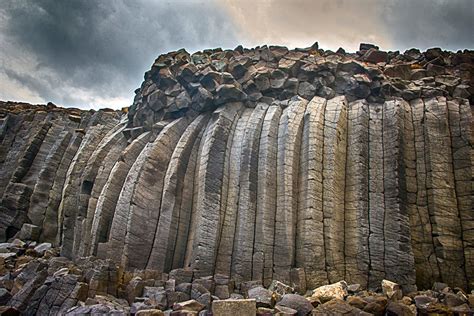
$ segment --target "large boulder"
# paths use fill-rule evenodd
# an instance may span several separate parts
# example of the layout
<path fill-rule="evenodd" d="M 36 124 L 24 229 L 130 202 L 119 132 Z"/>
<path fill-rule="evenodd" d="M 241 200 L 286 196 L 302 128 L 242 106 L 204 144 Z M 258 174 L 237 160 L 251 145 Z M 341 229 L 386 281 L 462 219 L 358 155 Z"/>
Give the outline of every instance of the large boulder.
<path fill-rule="evenodd" d="M 216 300 L 212 302 L 212 310 L 213 316 L 227 316 L 235 314 L 237 310 L 240 316 L 255 316 L 256 312 L 256 301 L 253 299 L 229 299 L 227 300 Z"/>
<path fill-rule="evenodd" d="M 347 283 L 344 281 L 339 281 L 339 282 L 332 284 L 319 287 L 314 290 L 313 289 L 312 297 L 318 298 L 318 299 L 326 301 L 333 299 L 338 299 L 343 300 L 348 294 L 347 287 Z"/>
<path fill-rule="evenodd" d="M 313 309 L 313 307 L 311 303 L 304 297 L 300 295 L 296 294 L 287 294 L 282 297 L 282 298 L 277 304 L 277 306 L 283 306 L 291 308 L 297 311 L 298 312 L 297 316 L 304 316 L 309 314 Z"/>

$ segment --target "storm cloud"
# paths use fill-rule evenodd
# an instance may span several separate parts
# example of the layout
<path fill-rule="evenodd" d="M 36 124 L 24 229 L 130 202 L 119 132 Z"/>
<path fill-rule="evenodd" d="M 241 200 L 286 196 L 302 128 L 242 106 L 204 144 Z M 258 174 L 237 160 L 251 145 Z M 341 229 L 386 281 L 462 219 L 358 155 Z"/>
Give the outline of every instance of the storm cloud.
<path fill-rule="evenodd" d="M 122 0 L 106 1 L 63 1 L 46 0 L 2 1 L 0 12 L 0 39 L 2 43 L 0 50 L 0 81 L 9 81 L 0 85 L 0 99 L 21 99 L 24 90 L 28 90 L 30 95 L 37 96 L 38 102 L 49 101 L 59 104 L 83 107 L 110 106 L 115 107 L 128 105 L 133 95 L 133 90 L 140 85 L 144 73 L 159 54 L 185 47 L 190 51 L 217 46 L 230 47 L 238 42 L 235 36 L 235 28 L 220 8 L 211 2 L 191 1 L 151 1 L 147 0 L 131 1 Z M 20 85 L 23 89 L 12 91 L 8 88 L 13 85 Z"/>
<path fill-rule="evenodd" d="M 318 40 L 322 47 L 336 50 L 339 46 L 351 51 L 357 50 L 360 42 L 375 43 L 385 50 L 403 50 L 413 47 L 424 49 L 431 47 L 438 47 L 454 50 L 474 47 L 474 1 L 470 0 L 294 0 L 266 0 L 262 1 L 248 0 L 221 0 L 222 7 L 235 19 L 236 23 L 244 28 L 249 43 L 279 43 L 291 46 L 307 46 Z"/>
<path fill-rule="evenodd" d="M 132 101 L 133 90 L 140 85 L 145 72 L 159 54 L 185 47 L 190 52 L 213 47 L 232 48 L 240 44 L 248 47 L 265 44 L 285 45 L 291 48 L 309 46 L 317 40 L 323 48 L 336 50 L 340 46 L 350 51 L 356 51 L 360 42 L 375 43 L 385 50 L 403 50 L 413 47 L 424 49 L 437 46 L 451 50 L 474 48 L 473 28 L 474 4 L 472 0 L 219 0 L 120 0 L 100 1 L 78 0 L 0 0 L 0 99 L 42 103 L 50 101 L 60 105 L 87 108 L 128 106 Z"/>

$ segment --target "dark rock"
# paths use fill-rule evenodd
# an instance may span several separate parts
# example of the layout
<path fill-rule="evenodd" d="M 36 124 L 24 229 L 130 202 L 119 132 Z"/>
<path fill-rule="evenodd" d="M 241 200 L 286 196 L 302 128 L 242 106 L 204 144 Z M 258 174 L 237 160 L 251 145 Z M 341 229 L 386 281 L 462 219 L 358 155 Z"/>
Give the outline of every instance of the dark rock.
<path fill-rule="evenodd" d="M 463 304 L 467 302 L 461 298 L 456 294 L 452 293 L 445 293 L 443 298 L 442 301 L 444 304 L 450 307 L 455 307 Z"/>
<path fill-rule="evenodd" d="M 385 69 L 384 74 L 389 77 L 396 78 L 400 78 L 405 80 L 409 80 L 411 77 L 411 66 L 408 64 L 399 64 L 397 65 L 389 65 L 385 67 Z"/>
<path fill-rule="evenodd" d="M 19 233 L 18 238 L 22 240 L 38 240 L 40 232 L 40 227 L 36 226 L 37 225 L 28 224 L 24 223 Z"/>
<path fill-rule="evenodd" d="M 378 50 L 379 48 L 379 47 L 373 44 L 365 43 L 360 43 L 359 47 L 359 51 L 366 51 L 370 49 L 374 49 Z"/>
<path fill-rule="evenodd" d="M 238 101 L 242 101 L 246 99 L 247 95 L 240 89 L 234 85 L 229 84 L 226 84 L 219 86 L 216 91 L 217 95 L 216 100 L 215 99 L 216 104 L 223 104 L 229 102 Z"/>
<path fill-rule="evenodd" d="M 308 100 L 311 100 L 314 96 L 316 92 L 316 87 L 311 84 L 307 82 L 301 82 L 303 83 L 299 84 L 298 90 L 298 94 L 302 97 Z"/>
<path fill-rule="evenodd" d="M 439 282 L 434 282 L 432 288 L 433 291 L 441 292 L 446 288 L 449 286 L 445 283 Z"/>
<path fill-rule="evenodd" d="M 443 51 L 439 48 L 431 48 L 424 52 L 424 54 L 425 58 L 430 61 L 441 56 L 442 52 Z"/>
<path fill-rule="evenodd" d="M 298 316 L 302 316 L 307 315 L 313 310 L 313 306 L 311 304 L 307 299 L 300 295 L 296 294 L 285 294 L 287 295 L 283 295 L 282 299 L 276 304 L 279 306 L 283 306 L 291 308 L 297 310 L 298 314 Z"/>
<path fill-rule="evenodd" d="M 8 290 L 4 288 L 0 288 L 0 306 L 5 305 L 7 305 L 8 301 L 10 300 L 12 296 Z"/>
<path fill-rule="evenodd" d="M 406 305 L 395 302 L 389 302 L 386 309 L 386 315 L 389 316 L 415 316 L 416 314 Z"/>
<path fill-rule="evenodd" d="M 271 291 L 268 290 L 260 286 L 250 289 L 248 292 L 248 298 L 253 299 L 255 299 L 257 307 L 265 307 L 269 308 L 273 307 L 274 303 L 274 298 Z"/>
<path fill-rule="evenodd" d="M 272 71 L 270 77 L 270 87 L 273 89 L 282 89 L 287 79 L 288 75 L 284 72 L 278 69 Z"/>
<path fill-rule="evenodd" d="M 374 63 L 387 62 L 387 58 L 388 56 L 387 52 L 382 51 L 372 48 L 371 48 L 363 55 L 362 59 L 367 62 Z"/>
<path fill-rule="evenodd" d="M 192 284 L 190 283 L 181 283 L 177 285 L 175 289 L 176 291 L 185 293 L 190 295 L 191 294 L 191 290 Z"/>
<path fill-rule="evenodd" d="M 330 99 L 334 98 L 336 94 L 334 90 L 329 87 L 325 86 L 318 90 L 317 95 L 324 98 L 329 99 Z"/>
<path fill-rule="evenodd" d="M 312 314 L 313 316 L 332 315 L 370 315 L 372 315 L 368 313 L 360 310 L 350 305 L 346 302 L 342 300 L 338 299 L 334 299 L 319 306 L 313 310 Z"/>
<path fill-rule="evenodd" d="M 213 104 L 213 96 L 211 92 L 202 87 L 199 87 L 195 93 L 192 98 L 192 108 L 197 111 L 199 112 L 203 112 L 211 110 L 217 106 Z"/>

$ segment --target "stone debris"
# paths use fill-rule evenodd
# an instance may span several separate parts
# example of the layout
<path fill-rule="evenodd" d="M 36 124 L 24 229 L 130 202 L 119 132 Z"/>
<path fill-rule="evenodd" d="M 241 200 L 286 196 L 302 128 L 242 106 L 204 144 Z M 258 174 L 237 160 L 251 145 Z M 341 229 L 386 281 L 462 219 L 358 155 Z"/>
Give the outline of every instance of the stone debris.
<path fill-rule="evenodd" d="M 234 284 L 235 280 L 220 273 L 210 277 L 197 277 L 195 271 L 186 269 L 176 269 L 168 274 L 160 273 L 155 270 L 142 270 L 128 271 L 110 261 L 93 257 L 79 258 L 74 262 L 61 257 L 58 249 L 53 247 L 50 254 L 39 254 L 24 261 L 26 250 L 30 249 L 34 242 L 26 241 L 11 258 L 11 262 L 0 275 L 0 312 L 5 313 L 32 315 L 88 315 L 103 314 L 126 315 L 233 315 L 238 311 L 238 315 L 389 315 L 468 314 L 474 312 L 474 294 L 467 294 L 459 288 L 453 289 L 438 282 L 433 283 L 433 290 L 404 292 L 398 284 L 385 280 L 380 283 L 380 291 L 374 292 L 361 287 L 349 286 L 343 281 L 309 290 L 305 295 L 290 293 L 280 294 L 285 287 L 289 292 L 292 288 L 275 280 L 269 288 L 247 282 L 250 289 L 240 285 L 240 289 L 228 286 L 230 293 L 226 292 L 224 297 L 220 297 L 218 287 L 226 284 Z"/>

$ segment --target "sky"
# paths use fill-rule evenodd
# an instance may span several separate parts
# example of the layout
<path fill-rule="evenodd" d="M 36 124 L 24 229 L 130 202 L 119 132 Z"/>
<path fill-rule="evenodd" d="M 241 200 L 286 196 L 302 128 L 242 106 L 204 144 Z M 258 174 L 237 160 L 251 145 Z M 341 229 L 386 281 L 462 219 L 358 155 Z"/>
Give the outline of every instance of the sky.
<path fill-rule="evenodd" d="M 144 75 L 158 55 L 182 48 L 191 53 L 208 48 L 234 48 L 240 44 L 247 48 L 262 45 L 284 45 L 290 48 L 307 47 L 318 41 L 321 48 L 335 50 L 340 46 L 349 51 L 357 51 L 360 42 L 374 43 L 384 50 L 404 50 L 414 47 L 424 50 L 430 47 L 441 47 L 447 50 L 474 49 L 474 0 L 206 0 L 0 0 L 0 100 L 22 101 L 32 103 L 52 102 L 61 106 L 87 109 L 108 107 L 117 109 L 132 104 L 135 89 L 140 86 Z"/>

